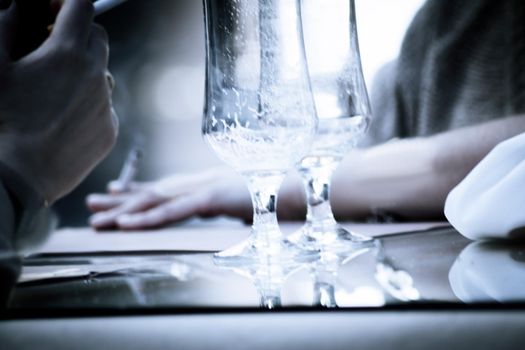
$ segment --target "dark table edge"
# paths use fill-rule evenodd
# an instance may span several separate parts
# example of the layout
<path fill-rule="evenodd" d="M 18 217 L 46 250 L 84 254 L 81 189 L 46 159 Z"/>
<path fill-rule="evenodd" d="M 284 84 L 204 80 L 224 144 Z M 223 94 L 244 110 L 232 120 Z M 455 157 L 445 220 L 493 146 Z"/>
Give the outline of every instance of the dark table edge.
<path fill-rule="evenodd" d="M 358 307 L 329 309 L 318 307 L 288 307 L 269 310 L 253 307 L 181 307 L 125 308 L 80 308 L 58 309 L 9 309 L 0 310 L 0 321 L 15 320 L 41 319 L 81 318 L 100 317 L 169 316 L 191 315 L 250 314 L 282 314 L 315 313 L 321 314 L 328 313 L 334 314 L 339 313 L 389 313 L 438 312 L 500 312 L 505 311 L 512 312 L 525 312 L 525 302 L 513 303 L 475 303 L 469 304 L 447 303 L 418 303 L 391 305 L 379 307 Z"/>

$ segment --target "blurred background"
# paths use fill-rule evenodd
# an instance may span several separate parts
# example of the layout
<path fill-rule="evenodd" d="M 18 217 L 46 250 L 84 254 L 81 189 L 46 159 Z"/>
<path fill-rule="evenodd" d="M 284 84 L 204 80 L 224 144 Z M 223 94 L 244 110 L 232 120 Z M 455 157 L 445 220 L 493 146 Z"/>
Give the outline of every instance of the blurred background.
<path fill-rule="evenodd" d="M 169 174 L 195 172 L 221 163 L 202 140 L 200 127 L 204 93 L 204 67 L 205 59 L 204 28 L 202 2 L 198 0 L 129 0 L 128 2 L 98 17 L 96 21 L 105 27 L 109 36 L 111 52 L 110 69 L 117 82 L 113 100 L 121 125 L 119 139 L 113 151 L 74 192 L 55 204 L 61 226 L 86 226 L 89 214 L 84 204 L 86 195 L 95 192 L 104 192 L 109 181 L 118 177 L 121 168 L 131 148 L 137 145 L 145 150 L 137 180 L 152 180 Z M 364 74 L 369 91 L 375 74 L 383 65 L 396 57 L 405 31 L 414 15 L 425 0 L 356 0 L 357 19 Z"/>

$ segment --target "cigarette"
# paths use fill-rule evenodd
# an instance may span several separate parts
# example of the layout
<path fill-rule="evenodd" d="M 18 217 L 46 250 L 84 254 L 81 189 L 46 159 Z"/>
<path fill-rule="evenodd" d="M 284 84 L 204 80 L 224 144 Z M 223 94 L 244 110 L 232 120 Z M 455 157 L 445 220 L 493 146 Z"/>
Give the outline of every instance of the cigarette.
<path fill-rule="evenodd" d="M 95 15 L 95 16 L 99 15 L 119 5 L 128 0 L 99 0 L 95 2 L 94 1 Z"/>
<path fill-rule="evenodd" d="M 128 0 L 99 0 L 95 2 L 94 3 L 94 16 L 97 16 L 127 1 Z M 54 23 L 47 26 L 47 29 L 50 34 L 53 29 L 54 25 Z"/>
<path fill-rule="evenodd" d="M 117 180 L 112 183 L 112 190 L 116 192 L 126 192 L 130 190 L 131 183 L 137 175 L 139 167 L 139 163 L 142 157 L 142 150 L 138 147 L 133 147 L 127 157 L 119 176 Z"/>

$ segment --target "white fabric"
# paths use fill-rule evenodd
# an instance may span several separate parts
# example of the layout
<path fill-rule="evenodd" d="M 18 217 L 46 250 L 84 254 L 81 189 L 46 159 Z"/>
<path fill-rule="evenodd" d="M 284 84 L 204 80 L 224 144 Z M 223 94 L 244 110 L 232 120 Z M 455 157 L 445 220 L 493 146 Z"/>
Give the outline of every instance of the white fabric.
<path fill-rule="evenodd" d="M 450 223 L 462 234 L 468 238 L 473 240 L 499 238 L 512 238 L 520 234 L 525 237 L 525 199 L 525 133 L 498 144 L 448 196 L 445 206 L 445 214 Z"/>
<path fill-rule="evenodd" d="M 493 244 L 492 242 L 472 242 L 460 254 L 449 271 L 449 280 L 451 288 L 456 296 L 462 301 L 467 303 L 496 301 L 501 302 L 521 302 L 525 297 L 525 291 L 523 287 L 525 283 L 525 275 L 524 262 L 515 258 L 521 251 L 521 246 L 514 248 L 510 245 Z"/>

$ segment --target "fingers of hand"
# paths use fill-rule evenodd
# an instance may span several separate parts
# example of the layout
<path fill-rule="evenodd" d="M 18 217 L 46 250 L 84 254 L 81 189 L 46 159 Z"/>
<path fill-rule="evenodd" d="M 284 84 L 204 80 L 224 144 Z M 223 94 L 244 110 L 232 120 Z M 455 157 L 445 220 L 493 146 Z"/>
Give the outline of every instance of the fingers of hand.
<path fill-rule="evenodd" d="M 117 226 L 123 229 L 140 229 L 157 227 L 170 223 L 184 220 L 199 214 L 199 208 L 204 205 L 206 198 L 202 195 L 199 194 L 195 195 L 190 195 L 171 200 L 146 211 L 120 215 L 116 219 Z"/>
<path fill-rule="evenodd" d="M 118 206 L 128 200 L 131 195 L 127 194 L 112 195 L 100 194 L 90 194 L 86 199 L 86 204 L 91 211 L 93 212 L 106 211 L 113 208 Z"/>
<path fill-rule="evenodd" d="M 133 181 L 126 186 L 124 188 L 124 186 L 121 181 L 117 180 L 113 180 L 115 181 L 112 181 L 108 184 L 107 189 L 110 194 L 118 194 L 122 193 L 126 190 L 126 193 L 133 193 L 141 191 L 147 191 L 151 186 L 146 182 L 147 183 L 141 182 L 133 182 Z"/>
<path fill-rule="evenodd" d="M 103 67 L 105 70 L 108 64 L 109 52 L 108 35 L 104 28 L 96 24 L 91 25 L 91 30 L 89 38 L 88 49 L 93 56 L 97 63 L 97 67 Z"/>
<path fill-rule="evenodd" d="M 98 229 L 114 227 L 115 226 L 117 217 L 123 214 L 140 212 L 161 204 L 167 200 L 152 193 L 142 193 L 135 195 L 131 195 L 119 205 L 107 211 L 100 212 L 92 216 L 89 221 L 92 226 Z M 93 197 L 91 200 L 93 205 Z"/>
<path fill-rule="evenodd" d="M 94 14 L 94 7 L 90 0 L 63 0 L 63 3 L 57 16 L 51 36 L 51 40 L 57 40 L 58 42 L 67 43 L 73 46 L 82 47 L 86 45 L 91 31 L 91 25 Z"/>

